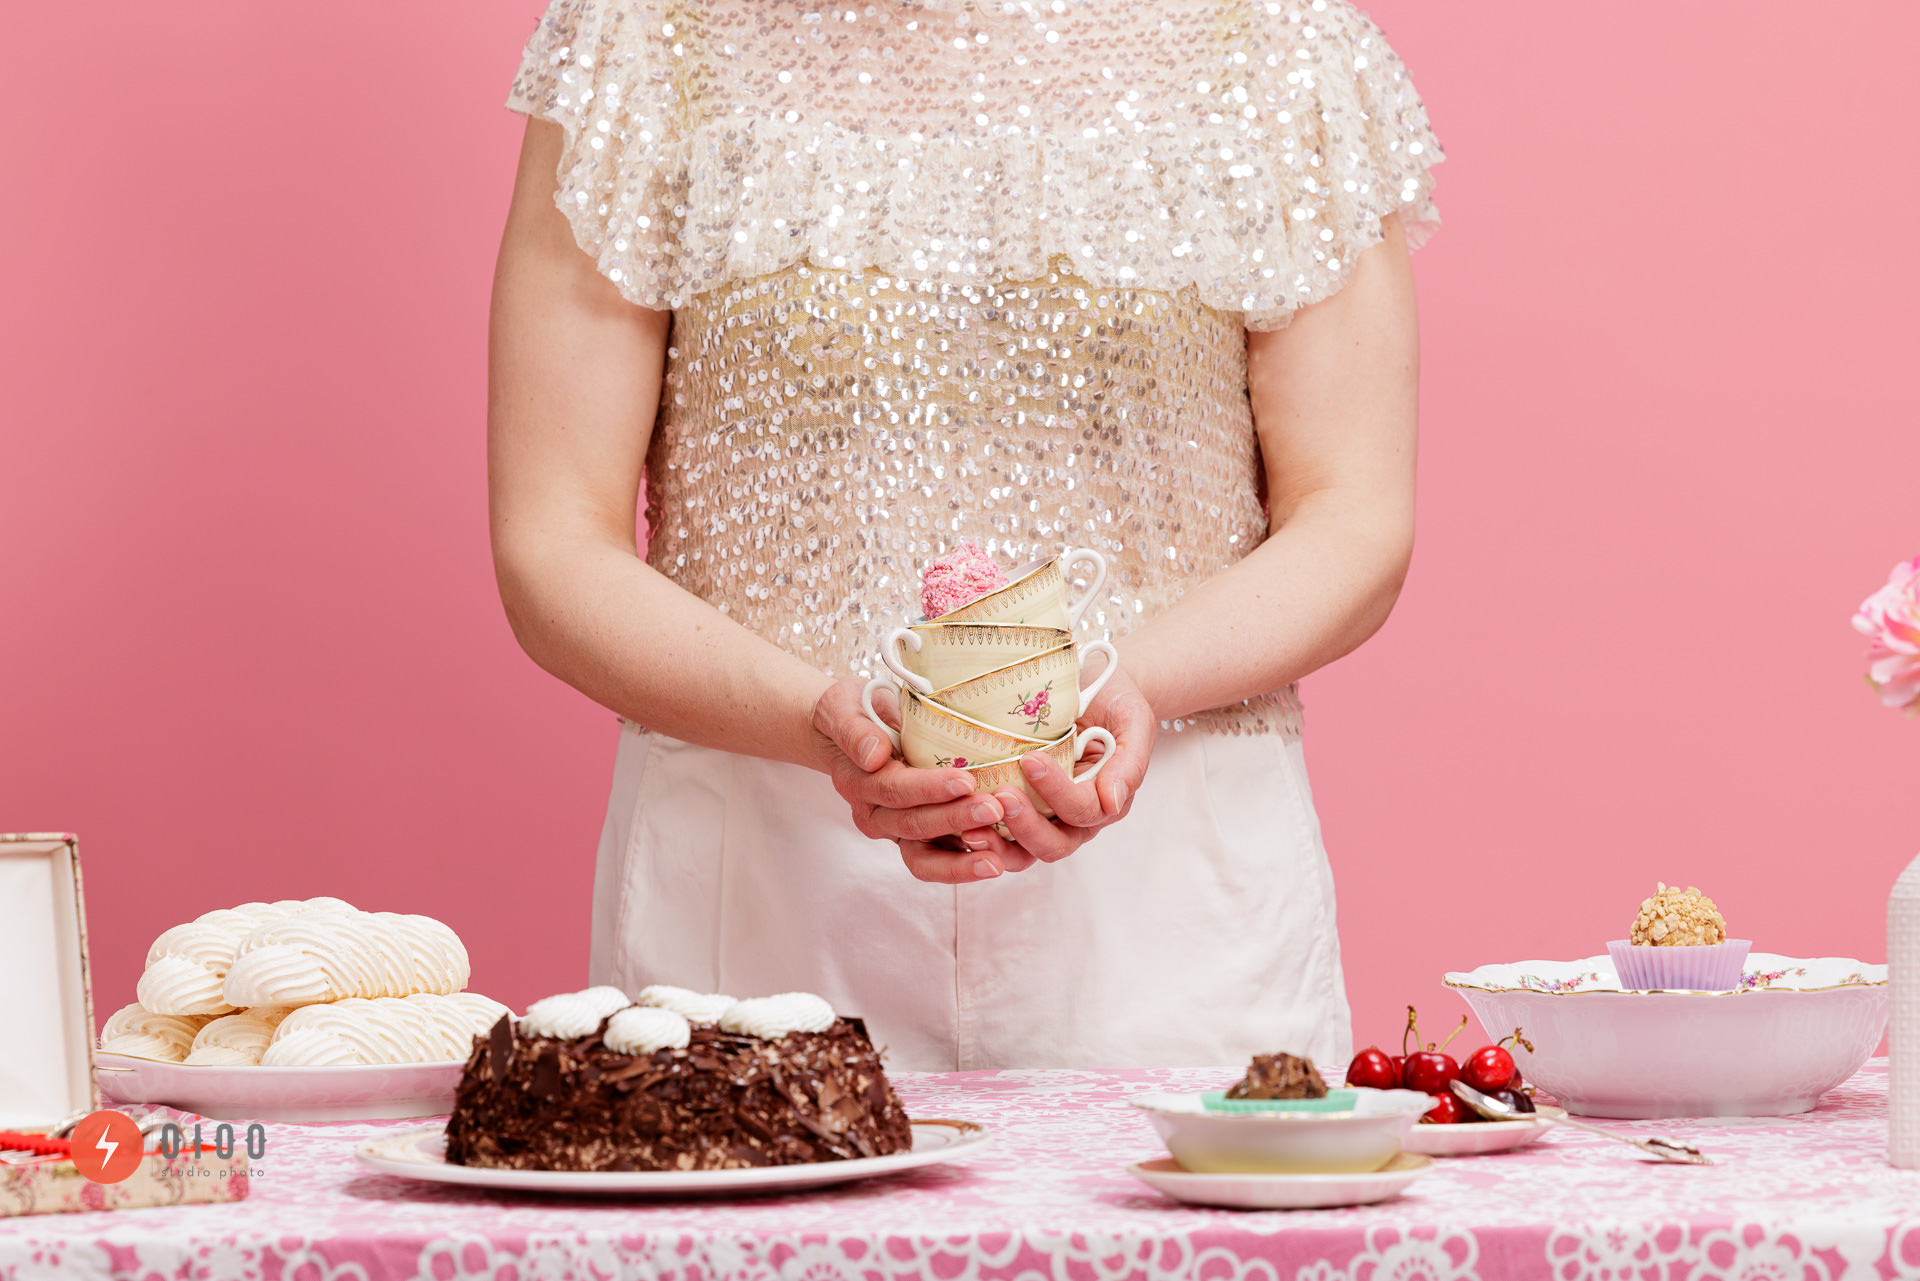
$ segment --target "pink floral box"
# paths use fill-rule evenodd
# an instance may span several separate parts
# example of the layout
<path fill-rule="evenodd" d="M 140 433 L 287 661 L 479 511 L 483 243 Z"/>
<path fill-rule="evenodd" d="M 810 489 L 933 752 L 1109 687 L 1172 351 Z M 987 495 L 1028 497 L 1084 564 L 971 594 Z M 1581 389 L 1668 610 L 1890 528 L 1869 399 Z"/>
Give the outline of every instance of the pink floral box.
<path fill-rule="evenodd" d="M 248 1156 L 238 1149 L 231 1158 L 221 1159 L 204 1150 L 198 1160 L 190 1149 L 170 1159 L 151 1152 L 133 1174 L 118 1184 L 101 1184 L 86 1179 L 71 1160 L 55 1158 L 26 1165 L 0 1167 L 0 1217 L 236 1201 L 247 1198 L 250 1183 Z"/>

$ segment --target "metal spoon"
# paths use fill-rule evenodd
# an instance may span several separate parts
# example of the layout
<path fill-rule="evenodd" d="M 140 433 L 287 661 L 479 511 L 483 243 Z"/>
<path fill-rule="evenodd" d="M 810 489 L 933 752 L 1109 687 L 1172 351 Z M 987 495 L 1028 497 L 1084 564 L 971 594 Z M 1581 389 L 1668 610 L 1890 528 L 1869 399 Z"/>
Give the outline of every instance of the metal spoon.
<path fill-rule="evenodd" d="M 1635 1138 L 1562 1115 L 1551 1119 L 1558 1123 L 1587 1131 L 1628 1144 L 1667 1162 L 1700 1165 L 1715 1164 L 1694 1147 L 1666 1137 Z M 1503 1101 L 1491 1097 L 1458 1080 L 1453 1080 L 1451 1087 L 1455 1095 L 1485 1118 L 1496 1121 L 1531 1119 L 1539 1114 L 1522 1112 Z"/>

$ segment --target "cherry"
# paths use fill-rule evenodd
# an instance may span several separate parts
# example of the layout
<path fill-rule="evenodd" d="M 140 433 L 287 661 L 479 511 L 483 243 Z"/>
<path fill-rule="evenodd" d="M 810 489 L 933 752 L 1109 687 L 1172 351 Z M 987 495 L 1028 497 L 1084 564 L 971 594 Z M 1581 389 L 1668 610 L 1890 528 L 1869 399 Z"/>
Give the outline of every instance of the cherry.
<path fill-rule="evenodd" d="M 1407 1057 L 1404 1074 L 1406 1088 L 1451 1098 L 1449 1083 L 1460 1078 L 1460 1067 L 1451 1056 L 1430 1050 L 1415 1052 Z"/>
<path fill-rule="evenodd" d="M 1519 1113 L 1534 1113 L 1536 1109 L 1532 1098 L 1510 1087 L 1486 1091 L 1489 1097 L 1502 1101 Z"/>
<path fill-rule="evenodd" d="M 1511 1054 L 1501 1047 L 1489 1045 L 1481 1048 L 1468 1057 L 1461 1068 L 1460 1076 L 1467 1084 L 1484 1093 L 1507 1089 L 1512 1084 L 1517 1070 Z"/>
<path fill-rule="evenodd" d="M 1404 1075 L 1405 1071 L 1406 1055 L 1390 1055 L 1390 1060 L 1394 1074 L 1394 1084 L 1397 1088 L 1405 1085 Z"/>
<path fill-rule="evenodd" d="M 1392 1089 L 1400 1086 L 1400 1072 L 1393 1059 L 1375 1045 L 1356 1053 L 1347 1070 L 1346 1085 L 1379 1089 Z"/>
<path fill-rule="evenodd" d="M 1478 1118 L 1467 1106 L 1450 1093 L 1435 1096 L 1433 1106 L 1422 1116 L 1422 1122 L 1432 1124 L 1458 1124 L 1468 1122 Z"/>

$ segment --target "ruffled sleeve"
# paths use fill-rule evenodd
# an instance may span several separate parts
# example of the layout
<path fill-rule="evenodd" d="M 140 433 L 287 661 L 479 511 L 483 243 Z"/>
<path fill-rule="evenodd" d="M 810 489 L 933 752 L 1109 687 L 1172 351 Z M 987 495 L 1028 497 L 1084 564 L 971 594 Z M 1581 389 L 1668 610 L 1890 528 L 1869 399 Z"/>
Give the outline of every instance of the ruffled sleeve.
<path fill-rule="evenodd" d="M 1248 329 L 1282 328 L 1297 309 L 1331 296 L 1348 282 L 1358 256 L 1383 238 L 1382 220 L 1399 213 L 1410 248 L 1419 248 L 1439 226 L 1431 168 L 1445 158 L 1406 68 L 1372 20 L 1342 0 L 1313 0 L 1301 5 L 1260 4 L 1267 16 L 1253 34 L 1247 92 L 1269 124 L 1258 152 L 1259 178 L 1275 218 L 1268 228 L 1242 245 L 1251 261 L 1242 264 L 1248 289 L 1243 301 Z"/>
<path fill-rule="evenodd" d="M 562 125 L 566 141 L 557 176 L 556 204 L 569 219 L 578 242 L 627 299 L 641 306 L 667 309 L 684 302 L 683 231 L 688 181 L 684 43 L 656 5 L 632 0 L 554 0 L 527 44 L 507 102 L 509 109 Z"/>
<path fill-rule="evenodd" d="M 1395 212 L 1416 247 L 1437 224 L 1430 169 L 1443 157 L 1407 71 L 1374 24 L 1344 0 L 1224 0 L 1180 40 L 1163 39 L 1157 5 L 1115 6 L 1136 28 L 1067 36 L 998 6 L 922 5 L 941 21 L 885 38 L 945 41 L 939 73 L 901 80 L 865 73 L 896 51 L 856 47 L 835 59 L 795 55 L 796 22 L 813 48 L 828 48 L 820 16 L 799 5 L 692 6 L 661 0 L 554 0 L 529 44 L 508 105 L 566 129 L 556 198 L 582 247 L 631 302 L 668 310 L 726 282 L 750 279 L 805 261 L 824 268 L 873 269 L 942 286 L 1033 280 L 1059 268 L 1098 286 L 1193 291 L 1205 305 L 1242 315 L 1249 329 L 1282 328 L 1296 310 L 1337 293 Z M 857 43 L 865 30 L 849 11 L 833 39 Z M 975 40 L 948 39 L 960 16 L 980 25 Z M 1130 65 L 1104 65 L 1115 47 L 1129 50 Z"/>

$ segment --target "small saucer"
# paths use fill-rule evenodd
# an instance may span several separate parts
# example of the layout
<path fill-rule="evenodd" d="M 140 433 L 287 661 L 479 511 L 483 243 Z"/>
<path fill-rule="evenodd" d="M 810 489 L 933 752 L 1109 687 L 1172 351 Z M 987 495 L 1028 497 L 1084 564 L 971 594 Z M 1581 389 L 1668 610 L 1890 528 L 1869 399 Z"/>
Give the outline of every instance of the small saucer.
<path fill-rule="evenodd" d="M 1164 1195 L 1186 1203 L 1241 1209 L 1294 1209 L 1327 1208 L 1369 1204 L 1393 1198 L 1433 1166 L 1433 1157 L 1402 1151 L 1380 1171 L 1358 1174 L 1206 1174 L 1190 1172 L 1168 1157 L 1129 1165 L 1128 1172 Z"/>
<path fill-rule="evenodd" d="M 1416 1124 L 1402 1140 L 1402 1151 L 1437 1156 L 1455 1157 L 1490 1154 L 1517 1149 L 1535 1141 L 1566 1113 L 1561 1108 L 1540 1104 L 1533 1118 L 1508 1121 L 1486 1121 L 1452 1124 Z"/>

